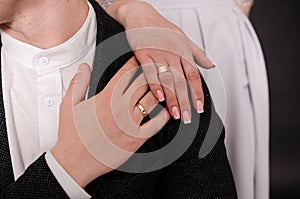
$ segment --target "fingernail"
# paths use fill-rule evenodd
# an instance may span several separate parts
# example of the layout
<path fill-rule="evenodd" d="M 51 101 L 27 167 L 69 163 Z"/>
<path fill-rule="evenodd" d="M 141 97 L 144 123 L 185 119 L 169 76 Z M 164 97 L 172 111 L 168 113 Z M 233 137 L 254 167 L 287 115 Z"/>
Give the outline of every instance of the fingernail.
<path fill-rule="evenodd" d="M 203 102 L 202 104 L 201 100 L 197 100 L 196 104 L 197 112 L 199 113 L 203 113 L 204 112 L 203 107 Z"/>
<path fill-rule="evenodd" d="M 172 113 L 175 120 L 181 119 L 180 118 L 180 114 L 177 107 L 175 106 L 173 107 L 172 108 Z"/>
<path fill-rule="evenodd" d="M 218 67 L 217 66 L 217 64 L 213 62 L 212 61 L 213 67 L 212 68 Z"/>
<path fill-rule="evenodd" d="M 184 123 L 184 124 L 188 124 L 191 123 L 191 117 L 189 112 L 188 111 L 184 111 L 182 114 L 183 119 Z"/>
<path fill-rule="evenodd" d="M 159 90 L 158 89 L 156 93 L 157 93 L 158 100 L 161 102 L 165 100 L 163 93 Z"/>
<path fill-rule="evenodd" d="M 76 73 L 84 72 L 85 66 L 86 65 L 81 64 L 78 69 L 78 72 Z"/>

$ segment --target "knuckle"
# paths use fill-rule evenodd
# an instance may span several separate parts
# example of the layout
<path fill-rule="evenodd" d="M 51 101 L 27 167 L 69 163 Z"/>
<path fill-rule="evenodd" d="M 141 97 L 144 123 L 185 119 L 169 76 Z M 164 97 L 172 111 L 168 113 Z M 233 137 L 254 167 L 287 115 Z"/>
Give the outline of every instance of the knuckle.
<path fill-rule="evenodd" d="M 74 87 L 76 84 L 76 78 L 74 77 L 69 84 L 68 90 L 69 89 L 70 91 L 73 87 L 74 89 Z"/>
<path fill-rule="evenodd" d="M 168 107 L 173 107 L 173 106 L 178 104 L 177 98 L 174 96 L 176 95 L 170 94 L 166 96 L 167 99 L 166 100 Z"/>
<path fill-rule="evenodd" d="M 149 86 L 152 91 L 157 91 L 155 90 L 160 89 L 161 86 L 159 82 L 155 83 L 157 82 L 153 83 L 155 82 L 151 82 L 150 84 L 149 82 Z"/>
<path fill-rule="evenodd" d="M 200 80 L 200 76 L 198 72 L 199 71 L 193 71 L 189 72 L 187 76 L 188 80 L 192 81 L 199 80 Z"/>
<path fill-rule="evenodd" d="M 124 68 L 120 70 L 118 71 L 120 72 L 118 72 L 120 76 L 120 77 L 124 77 L 127 73 L 128 71 Z"/>
<path fill-rule="evenodd" d="M 179 103 L 181 110 L 190 110 L 190 106 L 189 101 L 183 100 L 179 102 Z"/>
<path fill-rule="evenodd" d="M 187 99 L 182 99 L 180 100 L 179 101 L 180 107 L 185 108 L 189 107 L 190 103 L 189 105 L 189 100 Z"/>
<path fill-rule="evenodd" d="M 203 91 L 200 87 L 196 87 L 198 88 L 194 89 L 194 93 L 198 99 L 199 98 L 202 96 L 203 96 Z"/>
<path fill-rule="evenodd" d="M 130 148 L 128 149 L 132 151 L 130 152 L 133 152 L 137 150 L 141 145 L 141 144 L 137 138 L 135 137 L 130 137 L 129 139 L 128 137 L 126 143 L 127 147 L 125 148 Z M 138 136 L 137 134 L 136 136 Z"/>
<path fill-rule="evenodd" d="M 181 88 L 185 86 L 186 86 L 186 82 L 184 78 L 175 78 L 174 82 L 175 86 L 176 87 Z"/>
<path fill-rule="evenodd" d="M 161 81 L 163 85 L 167 85 L 168 86 L 173 84 L 173 79 L 171 75 L 163 75 L 165 76 L 161 77 Z"/>
<path fill-rule="evenodd" d="M 155 71 L 153 70 L 150 64 L 144 64 L 142 65 L 143 71 L 145 76 L 151 76 L 156 75 Z"/>

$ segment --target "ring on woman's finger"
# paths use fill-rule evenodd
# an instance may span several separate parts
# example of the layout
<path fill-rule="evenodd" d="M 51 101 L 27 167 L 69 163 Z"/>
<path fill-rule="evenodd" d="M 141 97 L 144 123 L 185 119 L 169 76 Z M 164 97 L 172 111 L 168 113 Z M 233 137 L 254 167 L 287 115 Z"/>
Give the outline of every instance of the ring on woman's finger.
<path fill-rule="evenodd" d="M 170 72 L 170 70 L 168 66 L 162 65 L 163 66 L 159 66 L 157 70 L 158 70 L 158 75 L 162 74 L 163 73 Z"/>
<path fill-rule="evenodd" d="M 139 103 L 137 103 L 136 106 L 142 114 L 144 116 L 148 115 L 147 114 L 147 113 L 144 107 Z"/>

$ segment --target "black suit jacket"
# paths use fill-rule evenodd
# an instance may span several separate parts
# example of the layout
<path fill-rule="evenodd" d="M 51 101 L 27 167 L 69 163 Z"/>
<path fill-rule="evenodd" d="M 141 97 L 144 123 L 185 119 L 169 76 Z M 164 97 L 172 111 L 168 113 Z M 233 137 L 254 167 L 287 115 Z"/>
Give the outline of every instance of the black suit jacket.
<path fill-rule="evenodd" d="M 207 133 L 211 119 L 217 125 L 222 125 L 221 120 L 217 117 L 212 117 L 215 112 L 209 91 L 203 80 L 203 87 L 205 95 L 205 111 L 201 116 L 201 121 L 194 121 L 189 125 L 190 131 L 197 131 L 196 137 L 186 152 L 178 159 L 167 167 L 159 170 L 146 173 L 128 173 L 115 170 L 98 178 L 92 182 L 86 187 L 86 191 L 94 198 L 203 198 L 237 198 L 234 182 L 229 164 L 227 158 L 224 143 L 224 127 L 221 128 L 221 135 L 218 139 L 215 145 L 208 155 L 203 158 L 198 157 L 200 148 Z M 66 198 L 68 197 L 49 169 L 43 155 L 31 165 L 17 181 L 14 181 L 7 137 L 3 99 L 2 86 L 1 84 L 0 92 L 0 198 Z M 121 41 L 112 42 L 108 45 L 101 45 L 101 42 L 120 32 L 124 31 L 123 27 L 110 17 L 105 12 L 95 1 L 90 0 L 96 12 L 98 29 L 97 34 L 97 47 L 89 95 L 91 96 L 101 91 L 116 72 L 133 56 L 133 52 L 123 53 L 123 52 L 130 49 L 124 35 L 121 36 Z M 153 151 L 163 147 L 173 139 L 177 132 L 180 122 L 171 119 L 160 132 L 150 139 L 137 151 L 143 153 Z M 131 158 L 126 164 L 131 164 L 138 167 L 144 164 L 141 158 Z M 107 57 L 118 55 L 119 52 L 123 54 L 111 63 Z M 191 116 L 196 117 L 197 113 L 194 111 Z M 108 69 L 104 71 L 104 66 L 109 65 Z M 185 132 L 187 137 L 191 132 Z M 163 153 L 159 159 L 164 159 Z"/>

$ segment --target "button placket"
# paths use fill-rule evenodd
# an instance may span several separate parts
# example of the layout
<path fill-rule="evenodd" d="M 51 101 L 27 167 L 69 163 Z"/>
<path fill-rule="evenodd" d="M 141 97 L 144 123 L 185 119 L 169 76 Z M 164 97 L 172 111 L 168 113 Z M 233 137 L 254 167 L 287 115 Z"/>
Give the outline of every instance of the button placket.
<path fill-rule="evenodd" d="M 56 142 L 57 138 L 57 134 L 58 124 L 57 122 L 59 117 L 59 107 L 61 100 L 62 91 L 61 90 L 61 85 L 62 83 L 60 69 L 47 74 L 39 76 L 38 80 L 39 100 L 39 121 L 40 143 L 40 149 L 43 151 L 47 150 L 52 147 Z"/>
<path fill-rule="evenodd" d="M 51 97 L 46 97 L 44 101 L 44 104 L 49 108 L 53 106 L 54 104 L 54 99 Z"/>

